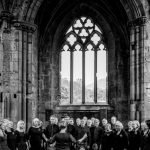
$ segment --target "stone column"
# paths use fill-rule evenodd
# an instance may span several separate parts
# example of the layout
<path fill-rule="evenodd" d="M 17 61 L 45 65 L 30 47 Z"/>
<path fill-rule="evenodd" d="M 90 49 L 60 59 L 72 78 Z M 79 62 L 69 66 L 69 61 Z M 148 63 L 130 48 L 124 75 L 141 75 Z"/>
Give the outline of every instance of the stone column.
<path fill-rule="evenodd" d="M 129 103 L 130 107 L 130 120 L 134 120 L 135 118 L 135 110 L 136 112 L 135 105 L 135 101 L 134 103 L 135 99 L 135 32 L 134 27 L 132 21 L 130 24 L 130 99 Z"/>
<path fill-rule="evenodd" d="M 147 54 L 147 51 L 146 53 L 148 46 L 146 41 L 148 40 L 148 36 L 146 32 L 147 30 L 146 26 L 148 23 L 148 18 L 144 17 L 140 17 L 142 18 L 137 19 L 137 23 L 138 23 L 140 27 L 139 29 L 140 33 L 139 42 L 139 52 L 140 50 L 139 57 L 140 57 L 139 64 L 140 70 L 139 75 L 140 91 L 139 95 L 140 97 L 140 102 L 138 104 L 138 110 L 140 114 L 139 113 L 140 117 L 140 121 L 146 120 L 144 119 L 150 119 L 150 117 L 148 118 L 147 118 L 146 114 L 148 111 L 147 109 L 150 105 L 149 103 L 146 102 L 148 102 L 146 90 L 147 83 L 150 83 L 150 80 L 147 79 L 147 72 L 145 66 L 146 68 L 146 62 L 147 64 L 146 58 L 148 54 L 149 56 L 149 49 Z M 150 78 L 149 76 L 148 78 Z M 149 44 L 150 46 L 150 43 Z"/>
<path fill-rule="evenodd" d="M 1 24 L 0 31 L 0 51 L 1 55 L 0 64 L 0 72 L 1 82 L 0 86 L 1 98 L 1 118 L 6 118 L 10 119 L 10 116 L 12 112 L 10 111 L 11 107 L 11 94 L 10 90 L 11 74 L 11 64 L 10 62 L 12 58 L 11 51 L 11 30 L 10 25 L 13 17 L 11 13 L 7 11 L 2 11 L 0 15 Z M 13 121 L 15 121 L 14 119 Z"/>
<path fill-rule="evenodd" d="M 148 80 L 148 76 L 150 75 L 150 64 L 146 61 L 145 57 L 149 56 L 149 52 L 146 53 L 147 48 L 150 47 L 146 44 L 149 42 L 147 42 L 149 38 L 147 33 L 145 32 L 149 29 L 147 28 L 148 20 L 146 17 L 140 17 L 142 18 L 138 18 L 130 23 L 130 26 L 132 23 L 132 28 L 130 28 L 130 109 L 130 119 L 136 119 L 140 121 L 140 122 L 146 119 L 147 118 L 145 114 L 146 112 L 150 112 L 150 110 L 148 110 L 145 108 L 150 106 L 150 105 L 147 100 L 148 95 L 146 94 L 147 83 L 150 83 L 150 80 Z M 147 70 L 146 65 L 148 63 L 149 68 L 148 72 L 144 72 Z M 134 117 L 134 113 L 135 111 L 135 115 Z"/>
<path fill-rule="evenodd" d="M 27 124 L 28 127 L 31 122 L 32 118 L 36 117 L 37 96 L 38 83 L 37 78 L 37 63 L 38 59 L 37 54 L 38 54 L 35 50 L 33 46 L 34 33 L 36 29 L 36 26 L 32 24 L 25 22 L 14 22 L 16 21 L 13 22 L 15 37 L 15 41 L 17 45 L 18 53 L 18 70 L 19 78 L 18 76 L 19 83 L 19 87 L 18 91 L 20 96 L 18 108 L 19 112 L 18 113 L 20 114 L 18 118 L 24 120 Z M 37 52 L 37 48 L 36 46 L 36 50 Z"/>

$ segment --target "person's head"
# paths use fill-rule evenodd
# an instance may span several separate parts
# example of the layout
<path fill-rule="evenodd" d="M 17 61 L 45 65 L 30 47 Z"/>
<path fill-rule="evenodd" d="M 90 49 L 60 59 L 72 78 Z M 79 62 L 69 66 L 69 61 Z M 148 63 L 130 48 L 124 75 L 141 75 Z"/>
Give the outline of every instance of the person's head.
<path fill-rule="evenodd" d="M 89 119 L 87 121 L 87 126 L 90 127 L 91 127 L 92 123 L 92 121 L 93 120 Z"/>
<path fill-rule="evenodd" d="M 148 127 L 145 121 L 144 120 L 141 124 L 141 130 L 144 131 L 148 129 Z"/>
<path fill-rule="evenodd" d="M 34 118 L 32 122 L 33 127 L 37 127 L 35 128 L 39 127 L 40 120 L 38 118 Z"/>
<path fill-rule="evenodd" d="M 76 121 L 77 126 L 81 125 L 81 119 L 79 118 L 77 118 Z"/>
<path fill-rule="evenodd" d="M 81 122 L 81 127 L 85 127 L 86 123 L 85 119 L 82 119 Z"/>
<path fill-rule="evenodd" d="M 55 118 L 55 117 L 56 116 L 52 115 L 50 117 L 50 124 L 55 124 L 55 120 L 56 122 Z"/>
<path fill-rule="evenodd" d="M 100 122 L 99 119 L 96 118 L 94 122 L 95 127 L 98 127 Z"/>
<path fill-rule="evenodd" d="M 72 118 L 70 118 L 69 123 L 70 125 L 74 125 L 74 119 Z"/>
<path fill-rule="evenodd" d="M 25 130 L 25 122 L 23 120 L 19 120 L 21 121 L 18 121 L 17 126 L 17 130 L 21 131 L 20 130 L 26 131 Z"/>
<path fill-rule="evenodd" d="M 1 128 L 2 130 L 6 130 L 6 127 L 9 122 L 9 120 L 7 119 L 2 119 L 1 122 Z"/>
<path fill-rule="evenodd" d="M 67 128 L 67 122 L 63 120 L 62 119 L 59 123 L 59 126 L 60 130 L 63 130 Z"/>
<path fill-rule="evenodd" d="M 105 126 L 108 122 L 106 118 L 102 119 L 102 125 Z"/>
<path fill-rule="evenodd" d="M 140 126 L 139 122 L 137 120 L 133 120 L 135 121 L 132 121 L 132 127 L 134 130 L 139 128 Z"/>
<path fill-rule="evenodd" d="M 57 126 L 58 122 L 58 119 L 59 118 L 55 117 L 55 122 L 54 122 Z"/>
<path fill-rule="evenodd" d="M 115 125 L 115 124 L 117 120 L 118 119 L 114 116 L 112 116 L 111 119 L 111 124 Z"/>
<path fill-rule="evenodd" d="M 69 124 L 70 120 L 70 117 L 66 115 L 65 118 L 66 123 Z"/>
<path fill-rule="evenodd" d="M 150 120 L 147 120 L 145 121 L 148 128 L 150 129 Z"/>
<path fill-rule="evenodd" d="M 88 119 L 85 115 L 83 118 L 86 122 Z"/>
<path fill-rule="evenodd" d="M 8 131 L 12 131 L 13 129 L 13 123 L 14 122 L 10 121 L 6 124 L 6 130 Z"/>
<path fill-rule="evenodd" d="M 116 125 L 115 123 L 116 129 L 117 131 L 121 131 L 123 129 L 123 125 L 120 121 L 116 121 Z"/>
<path fill-rule="evenodd" d="M 95 118 L 93 117 L 91 118 L 92 124 L 93 126 L 94 124 Z"/>
<path fill-rule="evenodd" d="M 128 125 L 128 129 L 132 129 L 133 128 L 132 125 L 133 121 L 129 121 L 127 125 Z"/>
<path fill-rule="evenodd" d="M 108 122 L 105 126 L 105 131 L 111 131 L 111 124 L 109 123 Z"/>

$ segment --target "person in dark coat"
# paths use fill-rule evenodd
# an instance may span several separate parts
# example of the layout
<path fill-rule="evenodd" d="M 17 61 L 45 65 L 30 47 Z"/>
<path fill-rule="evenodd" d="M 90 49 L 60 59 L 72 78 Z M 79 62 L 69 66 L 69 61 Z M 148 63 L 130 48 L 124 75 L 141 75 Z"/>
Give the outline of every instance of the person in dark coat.
<path fill-rule="evenodd" d="M 9 121 L 5 119 L 1 121 L 0 124 L 0 150 L 9 150 L 9 148 L 7 144 L 7 136 L 5 132 L 6 127 L 6 123 Z"/>
<path fill-rule="evenodd" d="M 71 150 L 70 145 L 71 142 L 76 143 L 76 141 L 74 137 L 69 133 L 67 133 L 67 123 L 64 121 L 60 121 L 59 124 L 60 132 L 55 134 L 49 141 L 50 145 L 51 144 L 55 142 L 56 142 L 55 146 L 56 150 Z"/>
<path fill-rule="evenodd" d="M 15 133 L 17 137 L 16 138 L 16 144 L 17 150 L 27 150 L 28 146 L 27 137 L 27 133 L 25 131 L 25 125 L 24 121 L 20 120 L 20 122 L 19 120 L 17 124 L 17 128 L 15 132 Z"/>
<path fill-rule="evenodd" d="M 115 126 L 117 119 L 115 116 L 112 116 L 111 119 L 111 127 L 114 132 L 116 131 L 116 126 Z"/>
<path fill-rule="evenodd" d="M 44 133 L 45 133 L 46 137 L 49 139 L 54 136 L 54 134 L 58 133 L 59 131 L 59 127 L 56 123 L 56 117 L 52 115 L 50 118 L 50 122 L 48 126 L 47 124 L 47 126 Z"/>
<path fill-rule="evenodd" d="M 9 121 L 6 126 L 6 131 L 5 132 L 7 135 L 7 144 L 10 150 L 16 150 L 16 136 L 17 138 L 15 131 L 13 127 L 13 122 L 11 121 Z"/>
<path fill-rule="evenodd" d="M 44 138 L 46 142 L 48 140 L 45 136 L 42 129 L 41 130 L 40 120 L 38 118 L 34 118 L 33 120 L 32 127 L 29 128 L 28 134 L 28 138 L 30 142 L 31 148 L 30 150 L 41 150 L 42 148 L 41 144 L 42 146 L 42 139 Z"/>
<path fill-rule="evenodd" d="M 102 121 L 102 126 L 103 130 L 105 130 L 105 126 L 106 126 L 108 122 L 106 118 L 103 118 Z"/>
<path fill-rule="evenodd" d="M 75 119 L 71 118 L 70 119 L 67 126 L 67 132 L 71 134 L 72 134 L 73 137 L 75 137 L 75 131 L 74 120 Z"/>
<path fill-rule="evenodd" d="M 80 131 L 81 125 L 81 119 L 79 118 L 76 119 L 75 130 L 75 139 L 77 139 Z"/>
<path fill-rule="evenodd" d="M 111 124 L 107 123 L 105 126 L 105 130 L 103 132 L 102 139 L 101 150 L 111 150 L 112 146 L 113 136 L 113 131 L 111 129 Z"/>
<path fill-rule="evenodd" d="M 67 125 L 67 132 L 70 133 L 74 138 L 75 136 L 75 134 L 76 130 L 75 132 L 74 119 L 72 118 L 70 118 Z M 70 145 L 71 150 L 74 150 L 74 146 L 75 148 L 74 143 L 71 143 L 71 147 Z"/>
<path fill-rule="evenodd" d="M 100 122 L 99 119 L 95 119 L 94 124 L 94 129 L 90 131 L 94 133 L 91 133 L 92 137 L 91 139 L 91 143 L 92 147 L 97 147 L 99 150 L 101 148 L 102 138 L 103 130 L 99 125 Z"/>
<path fill-rule="evenodd" d="M 137 120 L 133 120 L 135 121 L 132 121 L 132 128 L 133 128 L 131 132 L 129 134 L 128 132 L 129 142 L 128 150 L 140 150 L 141 142 L 141 133 L 139 129 L 140 125 L 139 127 L 139 122 Z"/>
<path fill-rule="evenodd" d="M 83 119 L 81 121 L 81 126 L 78 130 L 78 134 L 77 139 L 76 139 L 79 144 L 79 145 L 83 145 L 85 147 L 89 148 L 90 146 L 91 140 L 91 136 L 89 128 L 86 126 L 86 121 L 87 120 Z"/>
<path fill-rule="evenodd" d="M 142 139 L 141 146 L 141 150 L 150 150 L 150 120 L 146 120 L 145 122 L 145 126 L 143 131 L 142 134 Z M 144 126 L 143 124 L 142 126 Z"/>
<path fill-rule="evenodd" d="M 128 137 L 126 132 L 125 131 L 124 129 L 123 131 L 123 126 L 121 122 L 120 121 L 116 121 L 116 131 L 113 136 L 113 140 L 112 145 L 113 150 L 127 150 L 128 146 Z"/>

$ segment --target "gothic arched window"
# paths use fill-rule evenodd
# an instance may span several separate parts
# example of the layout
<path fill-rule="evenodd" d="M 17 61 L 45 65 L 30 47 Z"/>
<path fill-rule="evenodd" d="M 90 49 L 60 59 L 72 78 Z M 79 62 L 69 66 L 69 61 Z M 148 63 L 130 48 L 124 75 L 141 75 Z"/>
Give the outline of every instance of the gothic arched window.
<path fill-rule="evenodd" d="M 107 90 L 106 91 L 107 77 L 106 63 L 107 56 L 107 52 L 103 42 L 102 32 L 99 27 L 95 24 L 91 18 L 87 17 L 82 17 L 75 20 L 67 31 L 65 36 L 65 40 L 62 46 L 61 51 L 61 97 L 60 104 L 88 104 L 100 102 L 106 102 Z"/>

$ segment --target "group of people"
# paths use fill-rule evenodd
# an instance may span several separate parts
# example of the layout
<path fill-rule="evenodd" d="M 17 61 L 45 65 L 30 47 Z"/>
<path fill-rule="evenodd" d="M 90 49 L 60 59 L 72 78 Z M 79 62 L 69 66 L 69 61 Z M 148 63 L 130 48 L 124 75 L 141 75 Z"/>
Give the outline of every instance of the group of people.
<path fill-rule="evenodd" d="M 101 121 L 101 125 L 99 119 L 93 117 L 89 119 L 86 117 L 81 118 L 83 119 L 78 118 L 75 120 L 67 116 L 63 117 L 59 120 L 56 115 L 51 115 L 49 123 L 44 129 L 43 123 L 38 118 L 34 118 L 31 127 L 26 131 L 25 122 L 21 120 L 17 122 L 17 127 L 18 128 L 14 129 L 13 122 L 6 119 L 1 120 L 0 125 L 0 150 L 150 150 L 150 120 L 145 121 L 140 124 L 137 120 L 129 121 L 128 123 L 128 127 L 124 128 L 123 124 L 119 121 L 117 119 L 115 116 L 111 117 L 110 124 L 106 118 Z"/>

